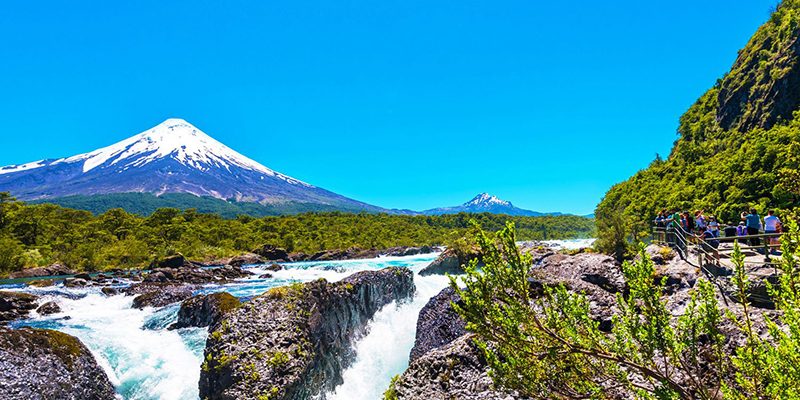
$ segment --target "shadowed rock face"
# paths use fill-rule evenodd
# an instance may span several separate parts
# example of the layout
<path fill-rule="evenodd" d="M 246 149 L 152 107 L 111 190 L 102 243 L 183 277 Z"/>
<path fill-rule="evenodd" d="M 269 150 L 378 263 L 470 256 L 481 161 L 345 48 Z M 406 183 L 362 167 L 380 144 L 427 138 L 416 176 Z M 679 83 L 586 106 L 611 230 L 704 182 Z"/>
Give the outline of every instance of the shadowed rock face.
<path fill-rule="evenodd" d="M 511 400 L 519 397 L 494 389 L 492 380 L 488 375 L 488 368 L 479 348 L 474 344 L 472 335 L 464 335 L 451 343 L 439 348 L 434 349 L 412 362 L 406 372 L 402 374 L 393 386 L 397 399 L 412 400 L 450 399 L 455 400 Z"/>
<path fill-rule="evenodd" d="M 193 285 L 187 285 L 167 283 L 145 283 L 133 286 L 125 290 L 126 294 L 135 296 L 132 303 L 132 307 L 140 309 L 147 307 L 161 307 L 190 298 L 198 287 Z"/>
<path fill-rule="evenodd" d="M 334 387 L 342 381 L 341 372 L 353 359 L 352 340 L 362 333 L 367 322 L 380 308 L 392 302 L 411 298 L 415 289 L 411 271 L 404 268 L 389 268 L 379 271 L 366 271 L 355 274 L 337 283 L 329 283 L 324 280 L 273 289 L 227 314 L 210 327 L 199 385 L 200 397 L 204 399 L 308 399 Z"/>
<path fill-rule="evenodd" d="M 432 350 L 446 345 L 466 334 L 465 323 L 456 312 L 451 303 L 457 303 L 461 301 L 460 297 L 456 294 L 454 289 L 448 287 L 435 296 L 424 306 L 420 312 L 417 324 L 415 344 L 410 353 L 410 358 L 412 362 L 426 353 Z"/>
<path fill-rule="evenodd" d="M 16 330 L 0 327 L 0 394 L 0 400 L 24 399 L 45 400 L 55 399 L 92 400 L 115 399 L 115 391 L 108 378 L 86 347 L 76 338 L 57 331 L 26 328 Z"/>
<path fill-rule="evenodd" d="M 0 322 L 14 320 L 24 318 L 28 316 L 30 311 L 37 308 L 37 296 L 25 293 L 4 291 L 0 291 Z"/>
<path fill-rule="evenodd" d="M 234 296 L 226 292 L 220 292 L 207 295 L 201 295 L 192 297 L 184 301 L 179 309 L 177 322 L 169 327 L 170 330 L 191 327 L 205 327 L 210 325 L 225 314 L 240 306 L 241 302 Z"/>
<path fill-rule="evenodd" d="M 455 275 L 464 274 L 463 266 L 467 264 L 474 259 L 479 259 L 479 264 L 481 263 L 480 259 L 481 257 L 477 250 L 468 254 L 459 254 L 454 250 L 449 248 L 441 254 L 428 266 L 423 269 L 418 273 L 422 276 L 433 275 L 441 275 L 448 274 Z"/>

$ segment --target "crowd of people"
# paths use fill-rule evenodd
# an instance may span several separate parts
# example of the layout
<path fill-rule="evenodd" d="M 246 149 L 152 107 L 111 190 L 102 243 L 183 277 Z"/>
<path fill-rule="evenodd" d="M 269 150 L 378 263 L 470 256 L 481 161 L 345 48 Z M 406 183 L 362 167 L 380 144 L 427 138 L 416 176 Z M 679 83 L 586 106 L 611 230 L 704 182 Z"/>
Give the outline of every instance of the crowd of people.
<path fill-rule="evenodd" d="M 716 254 L 716 250 L 719 246 L 722 229 L 725 237 L 746 237 L 749 246 L 761 246 L 760 237 L 752 237 L 761 233 L 768 234 L 781 233 L 782 223 L 773 210 L 769 210 L 767 216 L 762 219 L 755 209 L 741 212 L 739 225 L 730 224 L 722 228 L 715 216 L 705 214 L 703 210 L 698 210 L 693 213 L 687 211 L 681 212 L 677 210 L 663 210 L 656 216 L 654 223 L 657 228 L 661 228 L 662 240 L 682 248 L 687 244 L 675 238 L 674 230 L 679 229 L 687 236 L 691 236 L 698 239 L 702 239 L 703 246 L 708 250 Z M 766 238 L 771 249 L 774 253 L 778 243 L 778 236 Z"/>

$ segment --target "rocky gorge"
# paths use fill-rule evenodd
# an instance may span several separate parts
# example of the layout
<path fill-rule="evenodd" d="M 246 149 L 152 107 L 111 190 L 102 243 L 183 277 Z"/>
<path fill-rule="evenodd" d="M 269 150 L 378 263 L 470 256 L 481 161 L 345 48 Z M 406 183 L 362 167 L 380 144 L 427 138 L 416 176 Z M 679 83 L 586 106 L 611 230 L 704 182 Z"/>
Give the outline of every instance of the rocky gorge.
<path fill-rule="evenodd" d="M 227 398 L 225 389 L 216 394 L 211 392 L 231 384 L 227 391 L 239 390 L 254 378 L 252 372 L 271 378 L 262 395 L 271 393 L 285 369 L 270 366 L 282 364 L 283 354 L 291 358 L 286 366 L 297 367 L 296 374 L 283 380 L 286 393 L 304 399 L 308 393 L 330 392 L 342 382 L 342 374 L 355 360 L 354 343 L 368 333 L 369 320 L 385 305 L 396 303 L 401 306 L 416 296 L 412 270 L 428 265 L 434 256 L 415 254 L 419 251 L 405 249 L 387 257 L 371 260 L 313 261 L 290 264 L 275 264 L 263 258 L 242 257 L 247 261 L 228 260 L 228 266 L 208 268 L 176 257 L 154 265 L 149 271 L 122 276 L 115 273 L 94 274 L 42 280 L 37 286 L 6 285 L 0 293 L 0 311 L 13 332 L 31 330 L 48 335 L 52 332 L 86 343 L 88 358 L 113 385 L 117 396 L 128 399 L 148 399 L 163 398 L 192 399 L 208 388 L 208 398 Z M 235 352 L 228 335 L 264 339 L 257 343 L 270 357 L 262 358 L 250 353 L 252 347 L 242 349 L 242 354 Z M 270 323 L 265 321 L 267 309 L 283 313 L 281 331 L 270 332 Z M 138 377 L 124 372 L 140 366 L 147 368 L 149 376 Z M 234 353 L 238 362 L 227 364 L 231 370 L 214 361 L 223 360 Z M 184 342 L 185 351 L 175 353 L 176 339 Z M 195 367 L 186 368 L 192 353 L 197 354 Z M 33 368 L 18 357 L 19 368 Z M 242 368 L 251 373 L 242 381 Z M 47 373 L 64 373 L 44 368 Z M 261 370 L 252 370 L 248 361 Z M 252 260 L 266 263 L 252 265 Z"/>
<path fill-rule="evenodd" d="M 248 268 L 241 278 L 212 279 L 214 285 L 175 281 L 176 276 L 194 276 L 172 271 L 162 275 L 169 280 L 153 282 L 146 277 L 113 295 L 97 294 L 110 300 L 125 299 L 130 310 L 140 309 L 154 317 L 174 315 L 160 323 L 146 323 L 143 333 L 194 338 L 197 364 L 189 382 L 194 392 L 175 398 L 233 399 L 309 399 L 377 398 L 381 396 L 352 391 L 352 371 L 363 374 L 376 364 L 364 364 L 376 348 L 361 346 L 370 341 L 390 347 L 376 357 L 384 358 L 391 353 L 406 353 L 396 365 L 382 373 L 398 374 L 392 383 L 377 383 L 388 399 L 515 399 L 524 397 L 495 385 L 489 374 L 488 364 L 476 340 L 454 308 L 461 300 L 441 273 L 420 274 L 429 267 L 453 262 L 453 254 L 447 252 L 421 258 L 390 258 L 364 261 L 320 261 L 285 264 L 277 271 L 270 263 Z M 564 285 L 568 290 L 584 294 L 589 300 L 591 315 L 603 331 L 609 332 L 617 312 L 615 297 L 628 291 L 619 263 L 610 256 L 585 252 L 568 254 L 540 246 L 522 247 L 534 260 L 528 279 L 532 293 L 540 293 L 542 287 Z M 691 298 L 691 291 L 701 277 L 712 278 L 724 289 L 729 279 L 728 271 L 718 271 L 714 277 L 683 261 L 667 249 L 650 246 L 647 254 L 656 263 L 654 281 L 664 282 L 663 295 L 671 314 L 678 316 Z M 31 318 L 81 318 L 68 302 L 54 302 L 63 309 L 48 316 L 38 310 L 53 301 L 51 296 L 9 291 L 15 295 L 5 295 L 6 303 L 16 305 L 11 314 L 18 322 Z M 763 334 L 765 316 L 771 315 L 768 302 L 753 303 L 758 312 L 752 321 Z M 732 327 L 725 327 L 727 351 L 732 351 L 745 339 Z M 409 332 L 412 338 L 398 347 L 388 335 Z M 134 300 L 147 293 L 158 293 L 157 300 L 143 304 Z M 90 355 L 81 359 L 87 371 L 106 362 L 93 362 Z M 402 313 L 411 317 L 405 320 L 412 326 L 398 325 L 398 319 L 385 319 Z M 740 314 L 740 306 L 729 299 L 725 309 Z M 102 387 L 85 388 L 82 381 L 74 387 L 103 394 Z M 755 280 L 750 290 L 754 296 L 760 293 L 762 284 Z M 124 398 L 167 398 L 163 395 L 145 397 L 123 394 Z M 258 278 L 265 270 L 275 275 L 271 278 Z M 628 398 L 630 394 L 622 391 L 612 398 Z M 39 331 L 21 327 L 12 332 Z M 721 291 L 720 304 L 726 303 Z M 58 374 L 70 374 L 62 368 Z"/>

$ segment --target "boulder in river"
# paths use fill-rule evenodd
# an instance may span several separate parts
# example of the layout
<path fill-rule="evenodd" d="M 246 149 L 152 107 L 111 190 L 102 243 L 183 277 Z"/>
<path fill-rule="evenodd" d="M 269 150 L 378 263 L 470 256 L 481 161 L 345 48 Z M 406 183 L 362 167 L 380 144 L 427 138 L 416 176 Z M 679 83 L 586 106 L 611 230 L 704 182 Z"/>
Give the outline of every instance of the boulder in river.
<path fill-rule="evenodd" d="M 448 274 L 455 275 L 464 274 L 463 266 L 475 259 L 477 259 L 480 266 L 481 261 L 481 256 L 478 250 L 473 250 L 465 253 L 459 252 L 452 248 L 449 248 L 441 253 L 431 264 L 424 268 L 418 273 L 422 276 L 433 275 L 441 275 Z"/>
<path fill-rule="evenodd" d="M 239 299 L 227 292 L 219 292 L 206 295 L 199 295 L 190 298 L 182 302 L 178 315 L 177 323 L 172 324 L 169 328 L 170 330 L 190 327 L 207 327 L 217 320 L 225 314 L 242 305 Z"/>
<path fill-rule="evenodd" d="M 264 245 L 259 248 L 252 251 L 254 253 L 262 257 L 267 260 L 272 261 L 291 261 L 288 253 L 285 249 L 281 248 L 271 245 Z"/>
<path fill-rule="evenodd" d="M 201 398 L 210 400 L 227 399 L 252 399 L 291 400 L 310 399 L 342 382 L 342 370 L 353 361 L 352 340 L 362 331 L 370 318 L 382 307 L 393 302 L 411 298 L 415 290 L 412 271 L 404 268 L 388 268 L 380 271 L 365 271 L 354 274 L 336 283 L 330 283 L 322 279 L 307 283 L 275 288 L 228 313 L 210 327 L 199 385 Z"/>
<path fill-rule="evenodd" d="M 10 278 L 14 279 L 21 278 L 42 277 L 51 276 L 74 275 L 76 272 L 62 264 L 57 263 L 46 267 L 40 267 L 30 268 L 14 272 L 10 274 Z"/>
<path fill-rule="evenodd" d="M 135 295 L 131 307 L 140 309 L 146 307 L 161 307 L 182 301 L 192 296 L 197 287 L 192 285 L 172 284 L 143 283 L 126 289 L 126 294 Z"/>
<path fill-rule="evenodd" d="M 160 260 L 154 261 L 151 265 L 151 269 L 160 268 L 174 268 L 189 267 L 193 265 L 181 254 L 171 255 Z"/>
<path fill-rule="evenodd" d="M 49 315 L 58 313 L 62 311 L 60 306 L 54 301 L 49 301 L 37 307 L 37 313 L 41 315 Z"/>
<path fill-rule="evenodd" d="M 0 390 L 0 400 L 32 399 L 37 400 L 62 399 L 98 400 L 115 399 L 116 395 L 113 387 L 107 376 L 89 351 L 77 338 L 57 331 L 26 328 L 16 330 L 0 327 L 0 382 L 3 386 Z"/>
<path fill-rule="evenodd" d="M 28 317 L 30 311 L 37 308 L 37 296 L 31 294 L 19 292 L 4 291 L 0 291 L 0 322 L 16 320 Z"/>
<path fill-rule="evenodd" d="M 257 254 L 251 253 L 247 253 L 232 258 L 225 264 L 233 266 L 240 267 L 244 265 L 259 264 L 263 264 L 266 260 L 261 256 Z"/>

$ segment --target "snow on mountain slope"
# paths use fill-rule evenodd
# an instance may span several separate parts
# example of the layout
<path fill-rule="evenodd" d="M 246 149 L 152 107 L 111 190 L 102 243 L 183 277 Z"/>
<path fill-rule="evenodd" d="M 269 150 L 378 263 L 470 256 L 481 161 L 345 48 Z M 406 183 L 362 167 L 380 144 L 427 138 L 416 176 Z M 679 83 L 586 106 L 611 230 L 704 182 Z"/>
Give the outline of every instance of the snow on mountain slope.
<path fill-rule="evenodd" d="M 523 209 L 513 206 L 511 202 L 500 199 L 487 193 L 481 193 L 469 201 L 459 206 L 438 208 L 423 211 L 423 214 L 430 215 L 434 215 L 451 214 L 463 212 L 468 213 L 480 213 L 485 212 L 497 214 L 504 214 L 516 216 L 531 216 L 552 215 L 554 214 L 542 213 Z"/>
<path fill-rule="evenodd" d="M 75 195 L 88 195 L 131 192 L 158 193 L 188 193 L 203 196 L 266 203 L 297 202 L 338 206 L 350 210 L 381 211 L 382 209 L 347 198 L 274 171 L 224 145 L 184 120 L 173 117 L 146 131 L 114 144 L 94 151 L 65 158 L 45 160 L 0 168 L 0 191 L 9 191 L 22 200 L 35 200 Z"/>

